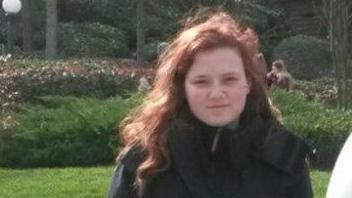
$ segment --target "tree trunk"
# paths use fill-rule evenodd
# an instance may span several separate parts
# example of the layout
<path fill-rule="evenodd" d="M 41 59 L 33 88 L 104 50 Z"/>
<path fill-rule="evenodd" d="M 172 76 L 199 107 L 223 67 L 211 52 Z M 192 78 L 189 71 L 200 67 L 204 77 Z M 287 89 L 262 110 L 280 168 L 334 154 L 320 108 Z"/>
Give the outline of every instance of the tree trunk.
<path fill-rule="evenodd" d="M 23 40 L 23 49 L 26 54 L 30 54 L 32 51 L 32 30 L 31 17 L 30 0 L 22 0 L 23 5 L 22 16 L 23 32 L 22 30 Z"/>
<path fill-rule="evenodd" d="M 136 49 L 137 62 L 138 66 L 140 66 L 144 65 L 144 54 L 145 36 L 145 26 L 144 19 L 145 15 L 144 10 L 144 0 L 138 0 L 137 3 L 137 26 L 136 30 L 137 36 L 137 51 Z"/>
<path fill-rule="evenodd" d="M 346 85 L 347 89 L 346 91 L 348 94 L 347 99 L 346 97 L 347 104 L 346 108 L 351 109 L 352 109 L 352 59 L 350 54 L 350 58 L 348 60 L 347 67 L 347 71 L 346 73 L 348 77 L 347 80 Z"/>
<path fill-rule="evenodd" d="M 333 57 L 333 61 L 335 72 L 336 83 L 338 94 L 338 106 L 343 109 L 351 108 L 352 90 L 351 86 L 352 84 L 352 64 L 351 60 L 352 40 L 349 34 L 352 30 L 350 18 L 352 14 L 348 11 L 351 9 L 351 4 L 348 3 L 348 0 L 330 0 L 330 36 L 331 46 Z"/>
<path fill-rule="evenodd" d="M 46 47 L 45 51 L 47 59 L 48 58 L 56 58 L 57 56 L 57 0 L 46 0 L 46 18 L 47 16 L 46 23 Z"/>

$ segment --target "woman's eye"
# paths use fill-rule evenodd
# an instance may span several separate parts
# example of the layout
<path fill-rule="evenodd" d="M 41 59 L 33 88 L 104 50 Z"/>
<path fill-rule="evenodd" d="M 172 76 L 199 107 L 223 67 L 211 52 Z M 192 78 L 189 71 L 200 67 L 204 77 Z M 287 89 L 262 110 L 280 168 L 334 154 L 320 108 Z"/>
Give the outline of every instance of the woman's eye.
<path fill-rule="evenodd" d="M 196 80 L 198 81 L 194 81 L 193 84 L 205 84 L 208 82 L 205 80 Z"/>
<path fill-rule="evenodd" d="M 224 81 L 227 82 L 235 82 L 238 80 L 236 78 L 232 77 L 230 78 L 225 78 Z"/>

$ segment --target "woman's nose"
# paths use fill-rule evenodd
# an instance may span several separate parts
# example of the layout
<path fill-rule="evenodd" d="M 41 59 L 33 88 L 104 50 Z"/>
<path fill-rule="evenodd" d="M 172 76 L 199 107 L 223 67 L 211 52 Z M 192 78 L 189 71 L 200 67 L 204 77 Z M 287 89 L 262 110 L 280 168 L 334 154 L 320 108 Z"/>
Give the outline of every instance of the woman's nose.
<path fill-rule="evenodd" d="M 216 99 L 223 98 L 225 95 L 224 91 L 220 86 L 216 85 L 215 85 L 211 87 L 209 91 L 209 99 L 213 100 Z"/>

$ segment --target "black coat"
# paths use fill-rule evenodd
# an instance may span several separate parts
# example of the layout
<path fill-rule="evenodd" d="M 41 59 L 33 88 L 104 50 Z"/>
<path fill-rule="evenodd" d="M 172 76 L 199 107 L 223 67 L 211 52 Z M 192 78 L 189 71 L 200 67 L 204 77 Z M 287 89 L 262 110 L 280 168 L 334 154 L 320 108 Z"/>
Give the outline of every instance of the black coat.
<path fill-rule="evenodd" d="M 250 127 L 234 130 L 222 129 L 226 132 L 220 143 L 229 146 L 223 147 L 226 151 L 217 155 L 224 157 L 219 161 L 228 161 L 228 163 L 212 163 L 205 160 L 200 151 L 196 133 L 188 130 L 173 130 L 169 136 L 171 164 L 168 170 L 158 174 L 153 180 L 148 182 L 143 189 L 137 189 L 134 185 L 135 172 L 145 155 L 134 146 L 118 159 L 118 164 L 113 174 L 108 197 L 113 198 L 136 198 L 138 193 L 144 198 L 313 198 L 310 181 L 309 172 L 306 162 L 306 156 L 310 150 L 305 142 L 281 127 L 257 119 L 256 121 L 251 123 Z"/>

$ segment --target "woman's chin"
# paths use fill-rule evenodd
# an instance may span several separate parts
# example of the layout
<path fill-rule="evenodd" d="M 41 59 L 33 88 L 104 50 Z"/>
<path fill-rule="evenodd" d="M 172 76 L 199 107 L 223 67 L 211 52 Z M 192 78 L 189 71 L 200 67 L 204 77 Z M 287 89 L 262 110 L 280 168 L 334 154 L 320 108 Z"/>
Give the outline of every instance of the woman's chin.
<path fill-rule="evenodd" d="M 208 125 L 212 127 L 223 127 L 227 125 L 233 121 L 233 119 L 214 119 L 210 120 L 203 120 L 201 121 Z"/>

